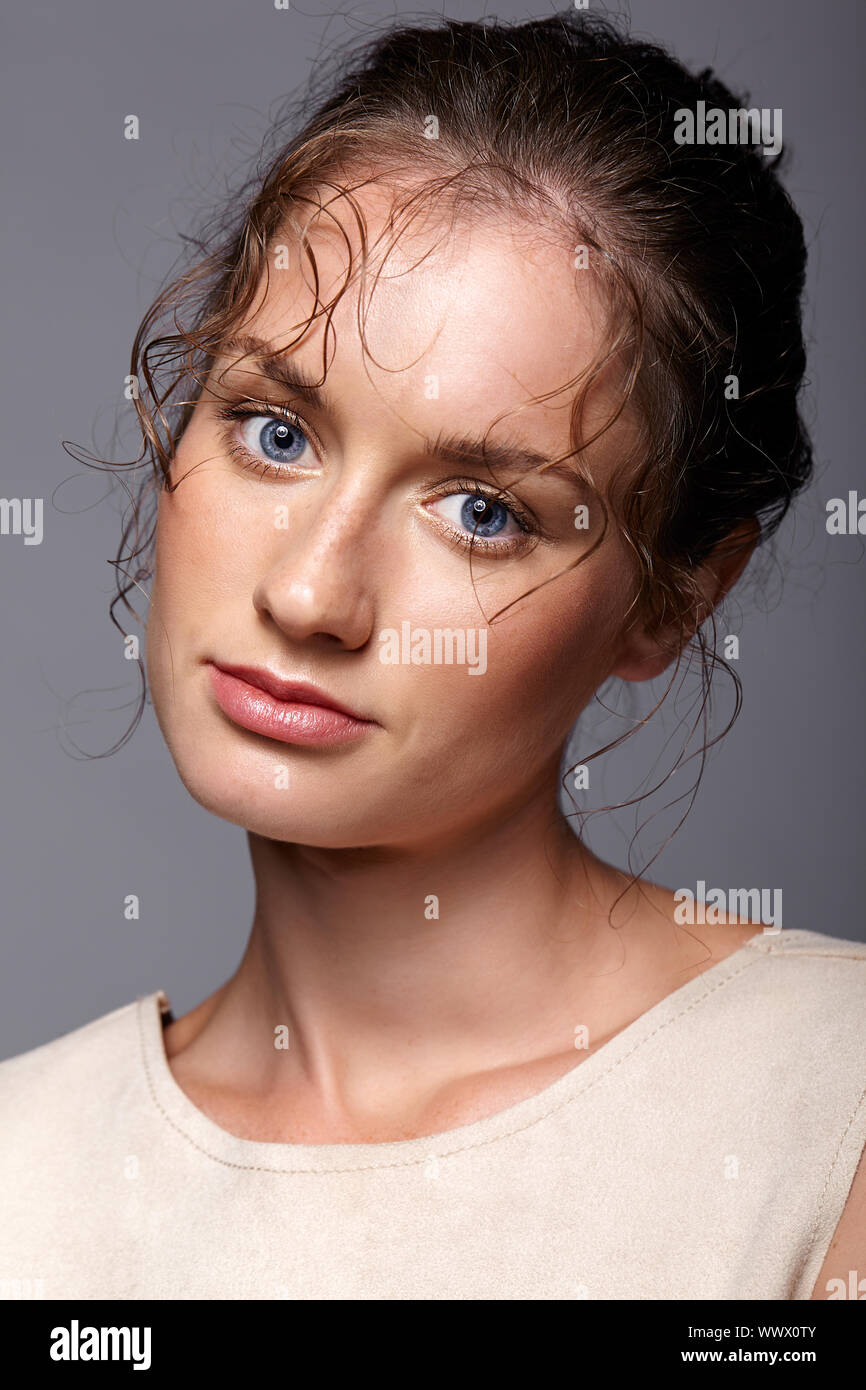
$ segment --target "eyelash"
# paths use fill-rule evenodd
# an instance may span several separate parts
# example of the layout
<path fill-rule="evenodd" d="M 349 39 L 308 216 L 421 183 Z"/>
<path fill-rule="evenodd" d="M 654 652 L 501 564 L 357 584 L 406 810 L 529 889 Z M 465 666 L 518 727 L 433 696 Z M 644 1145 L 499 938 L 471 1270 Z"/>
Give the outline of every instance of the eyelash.
<path fill-rule="evenodd" d="M 520 537 L 513 537 L 504 542 L 496 542 L 484 537 L 460 533 L 444 523 L 451 539 L 459 549 L 492 553 L 509 554 L 524 547 L 529 537 L 540 535 L 540 529 L 531 514 L 510 501 L 505 504 L 498 491 L 470 478 L 458 478 L 453 480 L 437 494 L 436 500 L 463 494 L 479 497 L 502 506 L 524 534 Z M 288 407 L 278 403 L 249 402 L 221 406 L 217 410 L 217 416 L 229 426 L 240 420 L 259 417 L 282 418 L 302 433 L 316 448 L 320 447 L 314 434 L 302 419 Z M 285 469 L 261 459 L 233 439 L 231 428 L 223 431 L 226 448 L 244 467 L 263 476 L 280 476 L 286 473 Z"/>
<path fill-rule="evenodd" d="M 250 402 L 246 404 L 237 403 L 220 407 L 217 411 L 218 417 L 229 425 L 241 420 L 263 416 L 283 419 L 304 434 L 315 447 L 320 447 L 314 434 L 294 411 L 278 403 Z M 263 476 L 283 476 L 287 470 L 260 458 L 234 440 L 232 430 L 227 428 L 224 432 L 224 441 L 230 453 L 246 468 Z"/>
<path fill-rule="evenodd" d="M 449 496 L 464 495 L 475 496 L 500 505 L 520 528 L 522 535 L 498 542 L 486 538 L 459 532 L 447 527 L 449 533 L 458 547 L 465 550 L 478 551 L 502 555 L 514 553 L 517 549 L 523 549 L 531 536 L 539 534 L 530 514 L 510 501 L 506 503 L 496 489 L 487 487 L 476 479 L 458 478 L 450 481 L 437 495 L 436 501 Z"/>

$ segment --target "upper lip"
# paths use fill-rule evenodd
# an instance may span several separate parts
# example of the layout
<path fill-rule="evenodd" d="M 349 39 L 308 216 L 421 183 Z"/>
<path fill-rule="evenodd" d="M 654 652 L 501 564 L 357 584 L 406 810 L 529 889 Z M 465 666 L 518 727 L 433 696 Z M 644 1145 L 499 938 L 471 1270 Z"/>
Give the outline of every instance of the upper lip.
<path fill-rule="evenodd" d="M 213 661 L 214 666 L 226 673 L 235 676 L 281 700 L 309 704 L 331 709 L 361 722 L 374 722 L 333 698 L 311 683 L 282 678 L 263 668 L 231 665 Z"/>

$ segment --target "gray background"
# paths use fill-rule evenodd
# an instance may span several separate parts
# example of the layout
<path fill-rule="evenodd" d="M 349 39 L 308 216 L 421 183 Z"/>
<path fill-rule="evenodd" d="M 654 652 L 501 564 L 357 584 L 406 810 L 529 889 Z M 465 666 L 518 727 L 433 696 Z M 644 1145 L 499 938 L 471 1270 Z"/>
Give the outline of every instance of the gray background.
<path fill-rule="evenodd" d="M 149 0 L 146 5 L 79 0 L 8 9 L 0 90 L 5 176 L 2 495 L 46 498 L 43 545 L 0 536 L 3 666 L 0 693 L 4 827 L 2 840 L 3 964 L 0 988 L 0 1057 L 23 1051 L 161 986 L 182 1014 L 235 969 L 252 917 L 252 886 L 244 833 L 199 809 L 180 784 L 149 708 L 133 740 L 115 756 L 88 761 L 70 756 L 70 736 L 89 751 L 105 750 L 120 733 L 136 683 L 107 615 L 120 509 L 101 474 L 86 472 L 60 448 L 62 438 L 120 460 L 137 454 L 132 433 L 113 438 L 134 328 L 178 250 L 177 233 L 256 150 L 272 106 L 306 77 L 324 44 L 398 14 L 408 21 L 436 11 L 386 4 L 311 0 L 280 13 L 266 0 Z M 633 0 L 632 30 L 666 43 L 690 66 L 710 65 L 758 106 L 783 107 L 785 142 L 794 152 L 786 182 L 804 219 L 812 252 L 807 319 L 811 356 L 808 414 L 814 432 L 820 476 L 782 532 L 772 561 L 749 579 L 721 628 L 740 634 L 745 706 L 739 722 L 709 765 L 694 810 L 650 874 L 667 885 L 782 888 L 785 924 L 857 939 L 864 937 L 861 816 L 864 710 L 862 541 L 825 534 L 825 501 L 864 484 L 863 101 L 860 0 Z M 601 802 L 630 793 L 675 726 L 670 720 L 608 769 Z M 598 821 L 589 843 L 622 864 L 635 817 Z M 486 10 L 505 20 L 541 16 L 557 8 L 540 0 L 495 0 Z M 450 0 L 450 17 L 480 18 L 485 0 Z M 141 117 L 142 139 L 122 139 L 122 118 L 132 111 Z M 122 901 L 129 892 L 141 896 L 141 919 L 125 921 Z M 589 747 L 612 736 L 613 718 L 590 729 Z M 652 853 L 664 815 L 640 843 Z M 644 686 L 632 707 L 643 712 L 651 689 Z"/>

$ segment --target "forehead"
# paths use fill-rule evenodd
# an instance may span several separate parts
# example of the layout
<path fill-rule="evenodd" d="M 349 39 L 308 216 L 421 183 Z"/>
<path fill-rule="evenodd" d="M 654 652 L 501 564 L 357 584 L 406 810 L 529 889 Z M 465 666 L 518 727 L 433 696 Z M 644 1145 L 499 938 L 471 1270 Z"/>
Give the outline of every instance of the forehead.
<path fill-rule="evenodd" d="M 357 214 L 344 196 L 335 198 L 304 229 L 315 259 L 316 276 L 301 247 L 297 228 L 286 227 L 274 240 L 252 313 L 245 319 L 244 330 L 276 347 L 289 349 L 321 376 L 326 316 L 305 327 L 317 308 L 337 298 L 328 329 L 328 386 L 373 389 L 395 409 L 440 400 L 485 428 L 502 415 L 526 414 L 561 433 L 575 396 L 574 378 L 586 370 L 599 350 L 607 323 L 604 301 L 589 271 L 574 268 L 575 251 L 563 230 L 501 213 L 464 211 L 454 218 L 426 205 L 412 224 L 391 226 L 394 192 L 372 186 L 351 194 L 364 217 L 368 251 L 362 267 Z M 352 280 L 344 289 L 352 249 Z M 532 403 L 538 395 L 551 395 L 545 403 Z"/>

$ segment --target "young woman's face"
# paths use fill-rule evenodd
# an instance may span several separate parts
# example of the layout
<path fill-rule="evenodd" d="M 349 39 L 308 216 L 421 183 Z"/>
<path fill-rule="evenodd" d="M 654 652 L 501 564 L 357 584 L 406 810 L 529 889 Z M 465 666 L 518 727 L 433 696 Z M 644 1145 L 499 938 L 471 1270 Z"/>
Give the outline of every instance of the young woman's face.
<path fill-rule="evenodd" d="M 552 796 L 564 739 L 599 684 L 631 656 L 625 624 L 635 581 L 627 547 L 613 524 L 594 554 L 573 568 L 600 533 L 603 512 L 590 491 L 568 472 L 526 473 L 525 454 L 555 459 L 569 453 L 573 390 L 533 405 L 531 397 L 558 390 L 594 357 L 604 324 L 569 252 L 536 235 L 478 222 L 456 228 L 422 261 L 431 242 L 401 240 L 361 310 L 357 282 L 335 308 L 323 400 L 276 383 L 238 346 L 220 358 L 177 449 L 170 491 L 160 499 L 154 588 L 148 628 L 147 667 L 157 719 L 190 794 L 215 813 L 270 838 L 325 847 L 420 845 L 509 813 L 538 793 Z M 292 343 L 316 302 L 294 251 L 283 269 L 272 267 L 242 333 L 268 345 Z M 311 231 L 324 303 L 344 280 L 347 251 L 332 226 Z M 324 315 L 279 363 L 315 383 L 322 380 Z M 623 460 L 625 416 L 586 455 L 601 490 Z M 507 445 L 513 456 L 492 474 L 482 462 L 444 451 L 455 440 L 480 440 L 490 426 L 488 449 Z M 371 241 L 385 220 L 386 200 L 362 195 Z M 359 719 L 314 708 L 312 688 Z M 287 421 L 273 406 L 292 408 L 302 424 Z M 246 415 L 228 420 L 219 413 L 237 405 Z M 357 317 L 364 310 L 366 356 Z"/>

